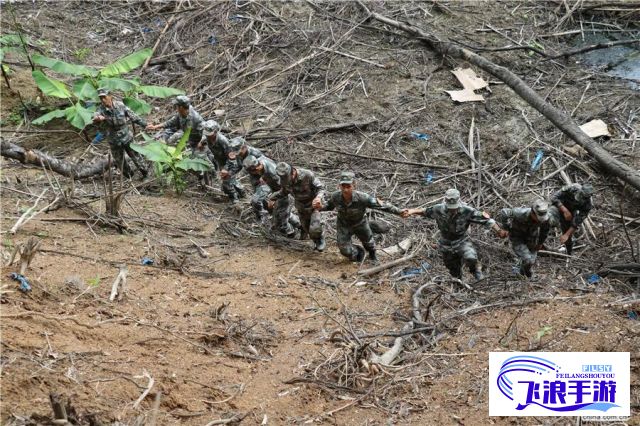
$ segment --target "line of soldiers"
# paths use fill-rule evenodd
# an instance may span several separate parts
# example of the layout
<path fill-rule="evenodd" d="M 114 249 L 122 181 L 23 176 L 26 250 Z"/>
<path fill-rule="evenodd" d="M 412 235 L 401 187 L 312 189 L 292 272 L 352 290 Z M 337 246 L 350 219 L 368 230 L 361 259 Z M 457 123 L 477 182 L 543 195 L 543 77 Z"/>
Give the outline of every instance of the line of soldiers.
<path fill-rule="evenodd" d="M 189 145 L 194 155 L 209 160 L 221 177 L 223 191 L 235 205 L 247 194 L 237 178 L 243 169 L 248 173 L 253 192 L 251 204 L 257 220 L 264 225 L 269 224 L 269 214 L 274 228 L 287 237 L 294 238 L 299 230 L 300 239 L 312 239 L 316 250 L 323 251 L 326 247 L 321 211 L 337 211 L 336 232 L 340 253 L 351 261 L 360 262 L 364 260 L 366 251 L 370 260 L 377 263 L 374 236 L 366 213 L 370 209 L 383 211 L 403 217 L 420 216 L 434 220 L 440 232 L 439 249 L 445 265 L 453 277 L 462 278 L 462 266 L 466 266 L 477 281 L 483 277 L 476 251 L 467 232 L 470 224 L 479 224 L 493 230 L 499 238 L 509 238 L 513 250 L 519 260 L 518 273 L 531 278 L 538 251 L 543 248 L 551 227 L 561 228 L 560 241 L 570 256 L 573 247 L 572 236 L 587 217 L 592 207 L 593 186 L 576 184 L 565 186 L 550 197 L 551 203 L 537 198 L 530 207 L 506 208 L 499 211 L 494 221 L 489 214 L 462 203 L 458 189 L 448 189 L 444 195 L 444 202 L 427 208 L 402 209 L 356 189 L 355 175 L 350 170 L 341 173 L 337 191 L 328 193 L 323 183 L 309 170 L 293 166 L 284 162 L 276 163 L 240 137 L 229 140 L 220 130 L 220 125 L 214 120 L 205 121 L 193 107 L 188 97 L 179 95 L 173 102 L 177 113 L 162 124 L 148 125 L 121 102 L 113 100 L 107 89 L 99 89 L 101 104 L 94 117 L 94 122 L 106 124 L 114 159 L 126 177 L 132 175 L 123 156 L 126 152 L 140 171 L 143 163 L 137 153 L 129 147 L 134 138 L 128 125 L 130 121 L 152 130 L 163 130 L 158 136 L 168 143 L 175 143 L 190 127 Z M 363 246 L 351 244 L 354 234 Z"/>

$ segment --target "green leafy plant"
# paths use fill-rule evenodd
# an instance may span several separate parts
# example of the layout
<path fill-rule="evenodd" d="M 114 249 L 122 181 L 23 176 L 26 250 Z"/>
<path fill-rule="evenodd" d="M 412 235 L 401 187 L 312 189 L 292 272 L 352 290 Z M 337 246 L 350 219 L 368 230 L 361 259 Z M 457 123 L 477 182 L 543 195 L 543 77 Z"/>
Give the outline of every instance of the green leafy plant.
<path fill-rule="evenodd" d="M 0 36 L 0 66 L 2 74 L 6 82 L 8 87 L 10 87 L 8 76 L 11 72 L 10 68 L 4 63 L 4 58 L 7 53 L 15 53 L 20 55 L 24 55 L 26 54 L 23 42 L 18 34 L 8 34 Z"/>
<path fill-rule="evenodd" d="M 80 48 L 74 51 L 73 54 L 75 58 L 79 61 L 84 61 L 85 58 L 91 53 L 91 49 L 86 47 L 84 48 Z"/>
<path fill-rule="evenodd" d="M 151 106 L 139 96 L 143 94 L 152 97 L 163 98 L 183 94 L 182 90 L 170 87 L 142 85 L 139 78 L 123 79 L 123 75 L 143 65 L 152 54 L 152 50 L 147 48 L 123 57 L 100 69 L 80 64 L 74 64 L 37 54 L 33 54 L 31 58 L 34 64 L 61 74 L 72 76 L 73 80 L 68 84 L 45 74 L 42 70 L 33 70 L 32 75 L 37 85 L 45 95 L 60 98 L 68 99 L 72 105 L 64 109 L 56 109 L 34 120 L 33 124 L 43 124 L 55 118 L 65 118 L 75 127 L 81 129 L 92 122 L 92 115 L 95 110 L 95 103 L 99 101 L 97 89 L 103 87 L 113 91 L 123 92 L 123 103 L 140 115 L 148 114 L 151 110 Z"/>
<path fill-rule="evenodd" d="M 194 158 L 184 158 L 183 153 L 192 128 L 188 128 L 175 147 L 169 146 L 162 142 L 157 141 L 144 134 L 147 143 L 143 145 L 136 144 L 132 144 L 131 148 L 143 155 L 148 160 L 154 163 L 154 169 L 157 176 L 163 176 L 168 185 L 172 185 L 179 194 L 183 192 L 186 187 L 186 183 L 184 179 L 184 173 L 190 170 L 198 172 L 204 172 L 212 170 L 210 164 L 205 160 Z"/>
<path fill-rule="evenodd" d="M 101 279 L 97 274 L 95 278 L 88 279 L 87 282 L 90 287 L 97 287 L 100 285 Z"/>
<path fill-rule="evenodd" d="M 550 326 L 545 326 L 536 332 L 536 341 L 540 341 L 542 337 L 543 337 L 551 332 L 553 328 Z"/>

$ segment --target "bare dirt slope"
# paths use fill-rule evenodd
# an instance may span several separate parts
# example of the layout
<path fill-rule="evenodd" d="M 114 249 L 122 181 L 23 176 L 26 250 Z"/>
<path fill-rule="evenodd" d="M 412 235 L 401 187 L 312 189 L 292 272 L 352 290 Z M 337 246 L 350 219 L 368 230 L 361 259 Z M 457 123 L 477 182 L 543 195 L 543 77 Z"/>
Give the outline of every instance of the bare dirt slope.
<path fill-rule="evenodd" d="M 206 193 L 193 184 L 183 196 L 149 187 L 129 190 L 121 211 L 128 229 L 122 233 L 100 222 L 104 208 L 102 178 L 74 183 L 2 158 L 2 252 L 5 263 L 14 248 L 33 236 L 41 240 L 40 250 L 26 273 L 34 289 L 25 295 L 7 277 L 17 266 L 3 267 L 1 295 L 2 343 L 1 414 L 3 424 L 45 424 L 52 418 L 49 395 L 56 392 L 68 401 L 78 424 L 203 424 L 222 419 L 233 424 L 574 424 L 572 419 L 488 418 L 488 352 L 493 351 L 628 351 L 632 353 L 632 424 L 640 424 L 638 279 L 610 272 L 614 265 L 633 263 L 638 255 L 640 204 L 637 194 L 600 172 L 596 163 L 574 151 L 558 130 L 492 77 L 475 72 L 491 82 L 485 103 L 454 104 L 444 91 L 460 88 L 450 71 L 462 63 L 439 57 L 394 30 L 366 21 L 355 3 L 192 2 L 177 9 L 177 3 L 68 3 L 23 5 L 16 17 L 42 54 L 99 65 L 139 48 L 152 46 L 171 16 L 177 16 L 161 40 L 144 82 L 184 87 L 204 115 L 217 118 L 231 135 L 244 135 L 274 158 L 313 169 L 331 189 L 341 169 L 355 170 L 361 188 L 404 207 L 437 203 L 447 187 L 457 186 L 466 200 L 494 214 L 507 203 L 518 206 L 563 186 L 560 174 L 547 177 L 563 164 L 571 180 L 592 182 L 597 190 L 591 230 L 579 234 L 575 255 L 569 260 L 559 254 L 556 234 L 547 243 L 549 254 L 540 258 L 535 281 L 522 281 L 513 275 L 509 245 L 478 229 L 471 230 L 488 278 L 467 289 L 450 282 L 434 247 L 437 233 L 433 223 L 376 215 L 392 227 L 377 243 L 384 248 L 410 236 L 421 249 L 413 260 L 372 277 L 358 277 L 357 270 L 370 266 L 346 263 L 335 246 L 334 214 L 327 214 L 329 250 L 315 254 L 306 242 L 290 242 L 268 235 L 254 222 L 247 200 L 240 215 L 233 211 L 216 188 Z M 421 23 L 444 37 L 477 47 L 491 48 L 538 43 L 552 54 L 573 47 L 586 27 L 619 38 L 638 37 L 637 21 L 625 10 L 568 10 L 560 3 L 425 2 L 372 4 L 380 13 Z M 638 96 L 627 80 L 611 77 L 576 60 L 552 61 L 521 49 L 483 52 L 518 73 L 527 83 L 581 123 L 599 117 L 609 124 L 613 137 L 599 140 L 614 156 L 639 168 Z M 12 57 L 14 92 L 2 87 L 2 136 L 25 146 L 84 161 L 107 151 L 106 146 L 88 147 L 77 134 L 45 131 L 69 129 L 59 121 L 42 130 L 27 122 L 43 112 L 24 62 Z M 433 282 L 420 303 L 427 328 L 409 338 L 394 366 L 381 368 L 369 364 L 372 354 L 385 352 L 412 314 L 411 296 L 418 287 Z M 47 187 L 39 208 L 65 193 L 70 201 L 53 212 L 39 214 L 13 235 L 7 232 Z M 374 121 L 368 127 L 294 138 L 298 130 L 358 121 Z M 109 303 L 112 282 L 123 265 L 129 269 L 123 298 Z M 475 125 L 474 150 L 483 172 L 472 171 L 466 149 L 472 116 Z M 538 149 L 546 151 L 541 170 L 531 175 L 528 168 Z M 167 103 L 158 101 L 150 119 L 159 121 L 168 115 Z M 11 31 L 12 20 L 3 14 L 3 31 Z M 411 136 L 411 131 L 430 135 L 428 142 Z M 142 257 L 154 259 L 154 266 L 141 266 Z M 588 281 L 594 272 L 603 275 L 595 284 Z"/>

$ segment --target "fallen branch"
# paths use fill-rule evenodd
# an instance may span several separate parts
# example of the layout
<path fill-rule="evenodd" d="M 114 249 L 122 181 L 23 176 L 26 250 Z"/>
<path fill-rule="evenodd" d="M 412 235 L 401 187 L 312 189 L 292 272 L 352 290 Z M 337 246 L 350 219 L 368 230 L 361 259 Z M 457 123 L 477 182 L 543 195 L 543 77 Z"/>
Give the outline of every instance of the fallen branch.
<path fill-rule="evenodd" d="M 367 126 L 377 122 L 378 120 L 374 118 L 366 121 L 358 122 L 353 122 L 339 123 L 332 125 L 311 129 L 304 129 L 287 135 L 277 136 L 250 136 L 252 132 L 247 132 L 246 140 L 251 140 L 273 138 L 274 140 L 261 144 L 257 147 L 263 148 L 273 144 L 281 140 L 292 138 L 304 138 L 313 135 L 326 132 L 339 131 L 353 128 L 358 129 L 367 127 Z M 257 131 L 253 132 L 257 134 Z"/>
<path fill-rule="evenodd" d="M 402 349 L 404 342 L 408 337 L 405 335 L 396 338 L 393 346 L 382 355 L 381 356 L 375 355 L 375 354 L 371 356 L 370 362 L 386 366 L 390 366 L 393 361 L 400 353 Z M 402 329 L 401 333 L 407 332 L 413 329 L 413 321 L 408 321 Z"/>
<path fill-rule="evenodd" d="M 152 388 L 155 382 L 154 378 L 145 370 L 143 370 L 143 375 L 141 376 L 135 376 L 135 378 L 148 378 L 148 383 L 146 388 L 136 401 L 134 403 L 132 408 L 137 409 L 139 405 L 145 398 L 148 395 Z"/>
<path fill-rule="evenodd" d="M 124 294 L 125 291 L 128 269 L 126 266 L 122 266 L 117 276 L 112 285 L 111 293 L 109 299 L 110 301 L 114 301 L 117 297 L 119 301 Z"/>
<path fill-rule="evenodd" d="M 359 271 L 357 275 L 363 276 L 367 276 L 372 275 L 385 270 L 401 264 L 406 262 L 414 258 L 417 254 L 417 250 L 411 254 L 401 258 L 367 269 Z"/>
<path fill-rule="evenodd" d="M 606 42 L 595 44 L 590 45 L 579 48 L 568 50 L 564 52 L 554 56 L 552 56 L 545 60 L 545 61 L 554 59 L 563 58 L 595 50 L 608 48 L 616 46 L 634 44 L 640 44 L 640 40 L 636 39 L 632 39 L 630 40 L 622 40 Z"/>
<path fill-rule="evenodd" d="M 440 40 L 433 35 L 415 26 L 397 21 L 380 14 L 370 11 L 366 5 L 359 1 L 359 5 L 374 19 L 386 24 L 400 29 L 418 38 L 439 53 L 468 61 L 501 80 L 530 105 L 537 110 L 564 133 L 585 149 L 593 156 L 603 169 L 639 190 L 640 190 L 640 173 L 628 165 L 611 156 L 608 152 L 582 131 L 572 118 L 546 101 L 520 78 L 515 74 L 506 68 L 498 65 L 467 49 L 462 48 L 451 42 Z"/>
<path fill-rule="evenodd" d="M 0 147 L 0 154 L 4 157 L 16 160 L 24 164 L 30 164 L 45 168 L 61 175 L 75 179 L 82 179 L 101 174 L 107 169 L 109 163 L 108 158 L 104 157 L 87 164 L 78 164 L 63 160 L 57 159 L 37 150 L 27 150 L 22 147 L 2 139 Z"/>

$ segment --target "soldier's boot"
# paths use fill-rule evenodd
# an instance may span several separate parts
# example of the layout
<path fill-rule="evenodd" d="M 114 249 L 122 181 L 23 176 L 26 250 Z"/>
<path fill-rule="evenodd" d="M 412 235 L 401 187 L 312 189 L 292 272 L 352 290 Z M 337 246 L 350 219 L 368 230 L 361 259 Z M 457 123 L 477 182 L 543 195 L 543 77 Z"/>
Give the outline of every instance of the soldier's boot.
<path fill-rule="evenodd" d="M 571 255 L 572 253 L 573 245 L 573 241 L 571 237 L 566 241 L 565 246 L 567 255 Z"/>
<path fill-rule="evenodd" d="M 458 279 L 462 279 L 462 272 L 461 268 L 456 268 L 458 269 L 449 269 L 449 271 L 452 277 Z"/>
<path fill-rule="evenodd" d="M 375 264 L 379 263 L 377 257 L 375 248 L 373 249 L 368 249 L 368 257 L 371 262 Z"/>
<path fill-rule="evenodd" d="M 326 248 L 326 242 L 324 237 L 320 237 L 319 239 L 315 240 L 314 241 L 315 246 L 314 249 L 320 252 L 324 251 Z"/>
<path fill-rule="evenodd" d="M 522 275 L 528 278 L 532 278 L 532 274 L 531 265 L 524 265 L 524 264 L 520 266 L 520 272 L 519 270 L 520 275 Z"/>
<path fill-rule="evenodd" d="M 361 247 L 357 245 L 354 245 L 352 249 L 351 258 L 352 261 L 357 262 L 362 262 L 364 259 L 365 254 L 365 250 Z"/>
<path fill-rule="evenodd" d="M 478 267 L 473 273 L 474 277 L 476 281 L 482 280 L 484 277 L 482 272 Z"/>

